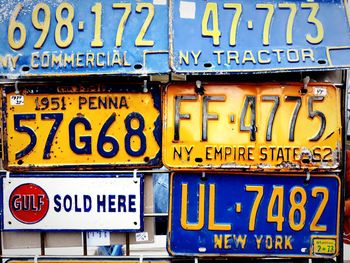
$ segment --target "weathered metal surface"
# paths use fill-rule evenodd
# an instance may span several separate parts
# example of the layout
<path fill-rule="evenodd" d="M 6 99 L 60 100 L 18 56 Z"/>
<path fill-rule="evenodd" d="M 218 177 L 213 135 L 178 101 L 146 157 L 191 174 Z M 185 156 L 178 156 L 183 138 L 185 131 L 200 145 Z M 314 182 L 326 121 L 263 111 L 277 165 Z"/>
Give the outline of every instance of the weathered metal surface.
<path fill-rule="evenodd" d="M 4 114 L 5 139 L 4 141 L 5 167 L 10 170 L 57 169 L 84 169 L 88 168 L 101 169 L 120 167 L 153 167 L 160 166 L 161 160 L 161 141 L 160 90 L 143 90 L 143 87 L 127 84 L 111 85 L 97 85 L 96 87 L 58 86 L 48 84 L 39 86 L 35 85 L 23 85 L 17 93 L 14 87 L 8 87 L 5 91 L 3 108 Z M 76 92 L 81 88 L 85 92 Z"/>
<path fill-rule="evenodd" d="M 308 70 L 322 70 L 340 68 L 349 68 L 350 42 L 349 14 L 350 10 L 348 1 L 338 0 L 294 1 L 270 1 L 262 0 L 246 1 L 240 0 L 234 1 L 222 0 L 206 1 L 191 1 L 171 0 L 170 5 L 171 10 L 170 17 L 170 61 L 172 70 L 178 73 L 202 73 L 206 74 L 254 72 L 272 72 Z"/>
<path fill-rule="evenodd" d="M 301 174 L 277 175 L 263 175 L 215 173 L 201 173 L 179 172 L 171 175 L 169 218 L 167 249 L 172 256 L 196 256 L 203 257 L 207 256 L 280 257 L 291 257 L 332 258 L 338 254 L 339 246 L 340 194 L 340 178 L 335 174 L 313 174 L 310 180 L 306 182 L 306 176 Z"/>
<path fill-rule="evenodd" d="M 163 95 L 163 146 L 163 164 L 172 169 L 237 169 L 286 171 L 293 170 L 326 170 L 339 168 L 341 148 L 341 107 L 340 90 L 332 85 L 324 83 L 274 83 L 240 84 L 206 83 L 197 82 L 186 84 L 170 84 Z"/>
<path fill-rule="evenodd" d="M 130 0 L 117 3 L 111 0 L 100 2 L 93 0 L 87 0 L 83 2 L 76 0 L 63 1 L 49 0 L 42 0 L 24 1 L 17 0 L 13 1 L 0 1 L 0 33 L 2 37 L 0 43 L 0 74 L 9 78 L 16 78 L 26 76 L 41 76 L 52 75 L 56 76 L 69 75 L 94 75 L 107 74 L 140 75 L 156 73 L 165 73 L 169 72 L 168 59 L 168 7 L 166 1 L 142 1 Z"/>

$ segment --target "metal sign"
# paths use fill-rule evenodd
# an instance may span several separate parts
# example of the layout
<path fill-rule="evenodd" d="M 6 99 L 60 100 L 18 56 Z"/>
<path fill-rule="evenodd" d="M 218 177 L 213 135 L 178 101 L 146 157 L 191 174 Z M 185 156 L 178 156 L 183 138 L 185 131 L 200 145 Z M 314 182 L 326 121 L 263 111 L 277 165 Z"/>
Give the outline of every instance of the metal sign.
<path fill-rule="evenodd" d="M 314 169 L 335 169 L 339 167 L 341 139 L 340 90 L 330 84 L 320 83 L 314 83 L 307 85 L 296 83 L 227 84 L 217 83 L 197 83 L 184 84 L 170 84 L 164 93 L 163 112 L 164 116 L 163 133 L 163 164 L 172 169 L 220 169 L 283 170 Z"/>
<path fill-rule="evenodd" d="M 119 2 L 109 0 L 101 2 L 93 0 L 85 0 L 83 5 L 79 0 L 64 1 L 44 0 L 22 1 L 17 0 L 1 2 L 0 32 L 2 36 L 0 46 L 0 74 L 12 78 L 20 76 L 111 74 L 140 74 L 165 73 L 169 72 L 168 59 L 168 10 L 167 1 L 153 1 L 149 0 L 141 1 L 131 0 Z"/>
<path fill-rule="evenodd" d="M 19 174 L 2 179 L 3 199 L 3 230 L 43 230 L 47 231 L 66 230 L 76 231 L 81 230 L 100 230 L 132 232 L 137 232 L 143 229 L 143 179 L 142 175 L 102 174 L 74 174 L 75 177 L 58 178 L 56 174 L 27 175 Z"/>
<path fill-rule="evenodd" d="M 83 92 L 74 92 L 80 87 L 72 86 L 43 86 L 39 87 L 27 85 L 17 93 L 13 86 L 6 89 L 3 104 L 5 130 L 5 167 L 10 170 L 20 170 L 42 168 L 58 169 L 83 167 L 108 168 L 117 166 L 152 167 L 160 165 L 160 145 L 161 141 L 160 120 L 160 94 L 159 90 L 144 92 L 142 88 L 129 85 L 117 85 L 97 85 L 94 89 L 88 88 Z M 62 90 L 62 94 L 56 92 Z"/>
<path fill-rule="evenodd" d="M 350 55 L 350 39 L 349 16 L 346 11 L 345 1 L 341 0 L 291 1 L 273 1 L 259 0 L 249 1 L 237 0 L 233 2 L 228 0 L 194 1 L 170 0 L 170 7 L 170 55 L 170 61 L 172 70 L 178 73 L 196 73 L 217 74 L 217 72 L 257 72 L 303 70 L 346 68 L 350 66 L 348 59 Z"/>
<path fill-rule="evenodd" d="M 313 175 L 309 181 L 305 182 L 306 177 L 299 174 L 279 175 L 218 174 L 214 173 L 207 174 L 183 172 L 171 175 L 169 219 L 167 250 L 171 255 L 182 256 L 254 256 L 285 257 L 322 257 L 331 258 L 338 255 L 339 243 L 340 187 L 340 181 L 337 175 Z"/>

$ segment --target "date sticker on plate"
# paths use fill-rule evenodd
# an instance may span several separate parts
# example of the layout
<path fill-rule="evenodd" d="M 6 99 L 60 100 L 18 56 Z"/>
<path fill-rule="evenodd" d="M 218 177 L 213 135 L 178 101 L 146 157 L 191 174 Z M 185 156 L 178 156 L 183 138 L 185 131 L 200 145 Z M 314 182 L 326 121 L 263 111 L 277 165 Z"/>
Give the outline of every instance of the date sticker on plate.
<path fill-rule="evenodd" d="M 323 97 L 327 96 L 327 89 L 323 87 L 314 87 L 313 92 L 315 96 L 319 96 Z"/>
<path fill-rule="evenodd" d="M 10 98 L 10 102 L 11 106 L 20 106 L 24 105 L 24 96 L 20 95 L 12 95 Z"/>

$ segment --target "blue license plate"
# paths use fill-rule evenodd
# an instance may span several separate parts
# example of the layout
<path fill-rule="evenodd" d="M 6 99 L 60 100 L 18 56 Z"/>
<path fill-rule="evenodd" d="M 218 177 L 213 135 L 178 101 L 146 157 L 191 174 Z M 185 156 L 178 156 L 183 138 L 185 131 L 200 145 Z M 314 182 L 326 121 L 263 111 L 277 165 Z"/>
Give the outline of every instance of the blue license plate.
<path fill-rule="evenodd" d="M 338 252 L 338 235 L 340 187 L 339 178 L 335 175 L 316 175 L 306 182 L 306 176 L 294 175 L 247 175 L 187 173 L 174 173 L 171 178 L 171 186 L 169 218 L 169 230 L 167 246 L 169 253 L 173 255 L 200 256 L 245 256 L 249 255 L 260 256 L 295 257 L 334 257 Z"/>
<path fill-rule="evenodd" d="M 165 73 L 169 71 L 168 60 L 168 7 L 166 1 L 141 1 L 132 0 L 120 1 L 72 0 L 66 1 L 42 0 L 25 1 L 15 0 L 1 3 L 0 26 L 0 75 L 14 76 L 69 75 L 106 74 L 132 74 Z"/>
<path fill-rule="evenodd" d="M 221 0 L 191 2 L 178 0 L 171 0 L 172 11 L 171 16 L 171 65 L 173 70 L 180 73 L 195 73 L 240 72 L 275 71 L 309 69 L 330 69 L 348 67 L 349 63 L 347 59 L 350 54 L 350 35 L 349 24 L 346 9 L 349 10 L 348 1 L 335 0 L 297 1 L 273 1 L 259 0 L 247 1 L 239 0 L 235 1 Z"/>

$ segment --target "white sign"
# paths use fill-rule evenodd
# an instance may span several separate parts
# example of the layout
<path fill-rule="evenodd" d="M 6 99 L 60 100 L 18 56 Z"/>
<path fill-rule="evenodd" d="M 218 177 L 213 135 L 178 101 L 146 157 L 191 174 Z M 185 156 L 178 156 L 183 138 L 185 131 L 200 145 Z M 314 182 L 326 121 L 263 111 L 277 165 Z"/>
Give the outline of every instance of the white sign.
<path fill-rule="evenodd" d="M 120 231 L 138 232 L 143 229 L 142 209 L 143 199 L 142 192 L 143 184 L 143 180 L 139 175 L 136 177 L 120 175 L 114 178 L 106 177 L 96 177 L 92 178 L 80 177 L 69 178 L 45 177 L 17 177 L 3 178 L 3 212 L 4 216 L 3 226 L 5 230 L 93 230 Z"/>

